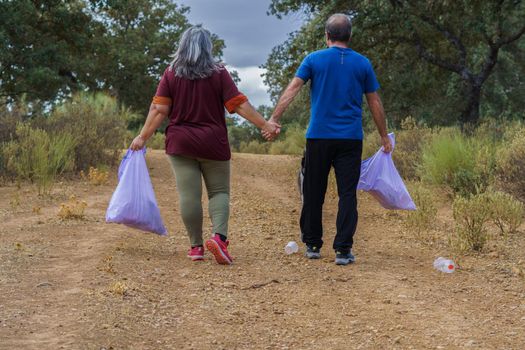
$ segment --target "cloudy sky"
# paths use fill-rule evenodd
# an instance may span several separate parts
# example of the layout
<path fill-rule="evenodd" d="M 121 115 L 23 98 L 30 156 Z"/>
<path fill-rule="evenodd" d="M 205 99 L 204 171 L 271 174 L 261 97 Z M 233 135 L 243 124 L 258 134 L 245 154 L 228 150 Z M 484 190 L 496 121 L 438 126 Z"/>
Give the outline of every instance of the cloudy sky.
<path fill-rule="evenodd" d="M 270 104 L 267 88 L 264 84 L 260 75 L 264 72 L 258 67 L 265 62 L 272 48 L 286 40 L 288 34 L 301 26 L 302 20 L 300 15 L 293 14 L 280 20 L 273 16 L 266 15 L 271 0 L 179 0 L 175 2 L 190 7 L 189 20 L 192 24 L 201 24 L 224 40 L 226 45 L 223 58 L 226 64 L 238 71 L 241 81 L 239 85 L 240 90 L 247 95 L 253 105 Z"/>

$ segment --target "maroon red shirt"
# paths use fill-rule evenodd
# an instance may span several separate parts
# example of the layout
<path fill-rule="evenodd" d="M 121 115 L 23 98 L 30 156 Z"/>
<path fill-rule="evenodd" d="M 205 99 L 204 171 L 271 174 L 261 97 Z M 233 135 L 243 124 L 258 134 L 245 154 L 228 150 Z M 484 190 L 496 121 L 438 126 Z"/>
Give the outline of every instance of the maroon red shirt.
<path fill-rule="evenodd" d="M 169 117 L 169 123 L 166 129 L 166 153 L 172 155 L 180 155 L 206 159 L 226 161 L 230 159 L 231 155 L 227 132 L 224 107 L 231 113 L 241 104 L 247 101 L 246 97 L 240 93 L 226 68 L 222 67 L 208 78 L 191 80 L 175 76 L 173 69 L 167 68 L 162 77 L 153 100 L 155 104 L 171 105 L 171 111 Z"/>

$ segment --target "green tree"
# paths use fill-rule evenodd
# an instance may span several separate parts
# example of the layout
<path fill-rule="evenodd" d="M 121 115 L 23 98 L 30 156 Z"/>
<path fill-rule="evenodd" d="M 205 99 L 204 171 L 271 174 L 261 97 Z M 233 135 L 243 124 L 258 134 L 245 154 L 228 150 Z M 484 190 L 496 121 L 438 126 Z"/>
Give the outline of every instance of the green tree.
<path fill-rule="evenodd" d="M 279 17 L 292 12 L 301 11 L 307 15 L 308 21 L 299 31 L 292 33 L 287 41 L 273 50 L 265 66 L 268 71 L 265 78 L 274 98 L 280 93 L 304 56 L 309 52 L 324 47 L 324 22 L 329 15 L 336 12 L 346 13 L 353 17 L 354 23 L 353 47 L 371 58 L 379 74 L 390 113 L 398 114 L 398 120 L 411 113 L 420 113 L 438 123 L 460 121 L 465 124 L 475 123 L 479 120 L 482 98 L 487 102 L 520 98 L 514 84 L 519 81 L 517 88 L 523 86 L 521 80 L 515 73 L 524 70 L 522 37 L 525 32 L 525 4 L 520 1 L 449 1 L 359 0 L 349 1 L 273 0 L 269 12 Z M 494 106 L 483 106 L 486 111 L 502 109 Z M 500 78 L 489 79 L 495 71 Z M 490 87 L 492 91 L 484 91 L 485 83 Z M 514 79 L 500 79 L 509 76 Z"/>
<path fill-rule="evenodd" d="M 135 111 L 146 112 L 160 77 L 170 60 L 170 55 L 174 52 L 181 33 L 190 25 L 186 17 L 189 8 L 178 5 L 169 0 L 18 0 L 20 1 L 0 1 L 0 98 L 4 97 L 7 104 L 20 99 L 24 94 L 27 102 L 43 101 L 54 102 L 59 98 L 69 97 L 76 90 L 109 91 L 122 104 L 132 107 Z M 214 35 L 215 56 L 221 58 L 224 42 Z"/>
<path fill-rule="evenodd" d="M 94 81 L 90 81 L 89 88 L 93 90 L 103 89 L 108 90 L 118 98 L 119 102 L 131 107 L 138 111 L 146 111 L 153 96 L 160 77 L 170 60 L 170 55 L 175 51 L 177 42 L 183 31 L 190 25 L 187 20 L 186 15 L 189 9 L 168 0 L 92 0 L 90 9 L 95 22 L 103 29 L 103 34 L 96 39 L 92 60 L 93 70 L 98 78 Z M 220 55 L 223 45 L 222 41 L 216 40 L 216 52 Z"/>
<path fill-rule="evenodd" d="M 19 99 L 25 94 L 29 101 L 52 100 L 58 95 L 67 93 L 72 90 L 76 89 L 86 73 L 85 67 L 87 58 L 91 50 L 91 41 L 95 34 L 91 18 L 85 11 L 85 3 L 79 0 L 67 1 L 40 1 L 18 0 L 16 1 L 0 1 L 0 95 L 7 104 Z"/>

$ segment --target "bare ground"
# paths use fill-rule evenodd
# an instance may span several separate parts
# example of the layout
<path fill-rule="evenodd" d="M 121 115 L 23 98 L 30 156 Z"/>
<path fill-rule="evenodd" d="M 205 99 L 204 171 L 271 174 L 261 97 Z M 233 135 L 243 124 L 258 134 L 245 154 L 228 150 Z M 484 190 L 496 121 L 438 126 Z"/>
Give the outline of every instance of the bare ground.
<path fill-rule="evenodd" d="M 231 251 L 236 259 L 232 267 L 218 266 L 208 254 L 205 262 L 193 263 L 186 258 L 188 242 L 179 215 L 175 182 L 165 156 L 158 150 L 147 155 L 150 171 L 163 217 L 170 233 L 167 238 L 142 233 L 123 226 L 104 224 L 104 213 L 116 181 L 104 186 L 92 186 L 78 181 L 58 184 L 51 197 L 39 198 L 30 185 L 0 187 L 0 349 L 444 349 L 467 348 L 494 349 L 525 349 L 525 281 L 523 274 L 525 243 L 523 231 L 504 242 L 490 247 L 486 254 L 460 257 L 458 272 L 447 276 L 432 269 L 432 262 L 437 256 L 451 254 L 444 242 L 452 227 L 449 207 L 443 203 L 434 234 L 436 238 L 434 244 L 421 244 L 403 225 L 403 213 L 386 211 L 367 195 L 360 195 L 360 219 L 354 250 L 358 263 L 346 267 L 334 266 L 331 248 L 337 204 L 333 187 L 329 192 L 325 207 L 325 246 L 322 260 L 308 261 L 300 254 L 286 256 L 282 249 L 289 240 L 299 240 L 298 220 L 300 204 L 295 186 L 296 157 L 234 154 L 231 229 Z M 73 194 L 89 203 L 85 220 L 60 221 L 56 215 L 60 204 Z"/>

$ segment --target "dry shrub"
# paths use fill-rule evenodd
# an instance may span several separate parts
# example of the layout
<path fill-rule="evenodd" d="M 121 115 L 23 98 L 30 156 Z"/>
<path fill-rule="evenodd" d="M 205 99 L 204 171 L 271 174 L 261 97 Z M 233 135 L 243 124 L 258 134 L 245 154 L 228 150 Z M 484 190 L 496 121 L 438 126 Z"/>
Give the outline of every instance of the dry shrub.
<path fill-rule="evenodd" d="M 396 168 L 404 179 L 419 179 L 418 172 L 417 170 L 421 162 L 422 154 L 422 146 L 428 142 L 432 136 L 432 132 L 431 129 L 424 126 L 417 126 L 415 119 L 409 116 L 401 122 L 401 130 L 397 131 L 395 135 L 396 141 L 395 149 L 392 155 Z"/>
<path fill-rule="evenodd" d="M 104 266 L 103 269 L 102 267 L 103 271 L 110 273 L 115 273 L 113 261 L 113 257 L 111 256 L 106 256 L 103 260 Z"/>
<path fill-rule="evenodd" d="M 500 148 L 496 158 L 496 175 L 500 187 L 507 192 L 509 192 L 522 201 L 525 201 L 525 127 L 521 127 L 514 134 L 509 144 L 506 145 Z"/>
<path fill-rule="evenodd" d="M 459 196 L 456 197 L 453 204 L 453 214 L 456 225 L 456 237 L 450 241 L 454 245 L 462 251 L 468 250 L 481 251 L 488 239 L 486 224 L 491 217 L 490 204 L 486 196 L 481 194 L 466 198 Z"/>
<path fill-rule="evenodd" d="M 377 132 L 371 132 L 364 135 L 363 144 L 362 158 L 365 159 L 369 158 L 377 152 L 381 146 L 380 138 Z"/>
<path fill-rule="evenodd" d="M 134 115 L 128 110 L 120 108 L 116 99 L 100 93 L 96 94 L 80 93 L 56 109 L 48 119 L 47 126 L 48 130 L 59 130 L 73 136 L 76 142 L 75 153 L 75 164 L 77 170 L 85 170 L 92 166 L 102 164 L 111 165 L 117 163 L 126 135 L 126 122 Z"/>
<path fill-rule="evenodd" d="M 437 214 L 437 209 L 434 203 L 436 202 L 435 197 L 431 190 L 424 187 L 420 182 L 411 186 L 410 187 L 410 194 L 416 205 L 416 211 L 409 211 L 407 215 L 406 223 L 408 227 L 415 232 L 417 238 L 421 240 L 425 240 L 422 234 L 430 229 L 435 222 Z"/>
<path fill-rule="evenodd" d="M 16 210 L 20 205 L 21 204 L 21 200 L 19 192 L 15 192 L 11 197 L 9 203 L 12 210 Z"/>
<path fill-rule="evenodd" d="M 490 214 L 490 218 L 499 229 L 502 234 L 514 233 L 523 221 L 524 211 L 524 204 L 517 200 L 511 195 L 503 192 L 495 191 L 488 191 L 482 195 L 486 197 L 489 204 Z"/>
<path fill-rule="evenodd" d="M 93 167 L 91 167 L 90 166 L 87 177 L 84 172 L 85 171 L 81 171 L 80 174 L 81 178 L 88 181 L 91 185 L 95 185 L 96 186 L 100 185 L 104 185 L 108 183 L 109 176 L 109 172 L 107 170 L 103 170 Z"/>
<path fill-rule="evenodd" d="M 68 202 L 61 204 L 57 216 L 63 220 L 82 219 L 85 217 L 84 212 L 87 206 L 87 202 L 78 200 L 75 196 L 71 196 Z"/>
<path fill-rule="evenodd" d="M 115 281 L 110 285 L 108 289 L 112 294 L 124 296 L 127 292 L 128 288 L 127 284 L 123 281 Z"/>
<path fill-rule="evenodd" d="M 74 165 L 74 157 L 75 141 L 71 135 L 62 133 L 50 134 L 43 130 L 31 127 L 28 123 L 19 123 L 16 130 L 16 139 L 9 142 L 2 149 L 3 157 L 6 162 L 6 167 L 10 174 L 20 180 L 29 180 L 37 184 L 38 190 L 40 194 L 46 194 L 50 192 L 56 176 L 66 171 L 73 169 Z"/>

